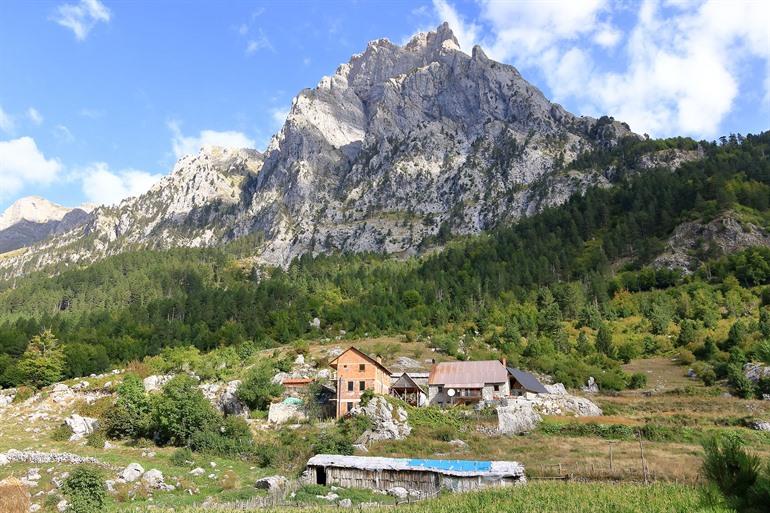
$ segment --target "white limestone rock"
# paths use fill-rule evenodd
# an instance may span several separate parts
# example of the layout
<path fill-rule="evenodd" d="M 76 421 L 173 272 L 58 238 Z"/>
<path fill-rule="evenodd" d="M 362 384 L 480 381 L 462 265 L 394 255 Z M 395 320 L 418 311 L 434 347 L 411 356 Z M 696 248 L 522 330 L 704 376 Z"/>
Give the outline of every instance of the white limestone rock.
<path fill-rule="evenodd" d="M 274 476 L 269 476 L 258 479 L 255 483 L 255 487 L 258 489 L 264 489 L 270 492 L 276 492 L 284 489 L 289 485 L 289 480 L 285 476 L 277 475 L 272 475 Z"/>
<path fill-rule="evenodd" d="M 143 467 L 138 463 L 131 463 L 120 473 L 119 477 L 123 480 L 128 483 L 136 481 L 142 477 L 145 472 Z"/>
<path fill-rule="evenodd" d="M 408 416 L 406 410 L 400 406 L 395 407 L 383 397 L 379 396 L 374 396 L 366 406 L 354 408 L 352 412 L 353 415 L 364 415 L 370 419 L 372 427 L 363 433 L 355 443 L 366 445 L 374 441 L 395 440 L 401 440 L 406 438 L 411 432 L 411 427 L 408 423 Z"/>
<path fill-rule="evenodd" d="M 531 402 L 521 398 L 518 398 L 514 400 L 508 401 L 507 405 L 502 405 L 497 407 L 498 423 L 498 431 L 503 434 L 519 434 L 531 432 L 541 423 L 542 417 L 535 411 Z"/>
<path fill-rule="evenodd" d="M 98 427 L 98 419 L 87 417 L 83 417 L 77 414 L 73 414 L 65 420 L 65 424 L 71 429 L 72 433 L 69 440 L 74 441 L 80 440 L 94 432 Z"/>

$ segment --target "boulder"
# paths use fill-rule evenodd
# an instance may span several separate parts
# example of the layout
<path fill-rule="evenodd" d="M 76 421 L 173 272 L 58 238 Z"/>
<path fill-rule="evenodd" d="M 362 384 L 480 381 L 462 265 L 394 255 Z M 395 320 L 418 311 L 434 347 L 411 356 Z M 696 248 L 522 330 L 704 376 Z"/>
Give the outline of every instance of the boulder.
<path fill-rule="evenodd" d="M 72 433 L 69 441 L 77 441 L 94 432 L 98 427 L 98 423 L 97 419 L 87 417 L 83 417 L 77 414 L 73 414 L 65 420 L 65 424 L 71 429 Z"/>
<path fill-rule="evenodd" d="M 534 410 L 531 402 L 523 398 L 517 398 L 516 400 L 508 401 L 506 405 L 497 406 L 498 422 L 498 432 L 505 434 L 519 434 L 533 431 L 542 422 L 542 417 Z"/>
<path fill-rule="evenodd" d="M 305 358 L 303 354 L 298 354 L 295 359 L 294 361 L 294 365 L 305 365 Z"/>
<path fill-rule="evenodd" d="M 141 477 L 142 482 L 146 484 L 148 487 L 157 489 L 161 488 L 164 484 L 164 477 L 161 471 L 155 469 L 151 469 L 144 473 Z"/>
<path fill-rule="evenodd" d="M 583 391 L 587 393 L 598 393 L 599 391 L 599 387 L 594 377 L 590 376 L 587 381 L 587 385 L 583 387 Z"/>
<path fill-rule="evenodd" d="M 204 474 L 205 472 L 204 468 L 198 467 L 189 472 L 191 475 L 196 476 L 200 476 Z"/>
<path fill-rule="evenodd" d="M 69 507 L 69 503 L 66 499 L 62 499 L 57 503 L 56 507 L 58 512 L 62 513 L 66 511 Z"/>
<path fill-rule="evenodd" d="M 343 499 L 338 502 L 338 506 L 342 508 L 350 508 L 352 507 L 352 503 L 351 499 L 347 498 Z"/>
<path fill-rule="evenodd" d="M 272 475 L 274 476 L 269 476 L 258 479 L 255 483 L 255 487 L 258 489 L 264 489 L 270 492 L 276 492 L 283 489 L 287 487 L 289 482 L 287 478 L 283 476 L 279 475 Z"/>
<path fill-rule="evenodd" d="M 269 408 L 268 415 L 268 422 L 275 424 L 284 424 L 290 422 L 300 422 L 306 420 L 307 416 L 304 407 L 304 405 L 291 403 L 280 402 L 278 403 L 272 403 Z"/>
<path fill-rule="evenodd" d="M 0 466 L 2 466 L 6 465 L 10 463 L 9 460 L 5 454 L 0 454 Z"/>
<path fill-rule="evenodd" d="M 320 329 L 321 325 L 321 321 L 318 317 L 314 317 L 310 322 L 309 320 L 309 326 L 314 329 Z"/>
<path fill-rule="evenodd" d="M 767 432 L 770 432 L 770 421 L 762 421 L 758 420 L 749 422 L 748 427 L 755 430 Z"/>
<path fill-rule="evenodd" d="M 12 404 L 13 401 L 15 396 L 15 391 L 11 391 L 9 392 L 7 391 L 2 394 L 0 394 L 0 408 L 4 408 Z"/>
<path fill-rule="evenodd" d="M 392 496 L 398 500 L 406 500 L 409 496 L 408 490 L 402 487 L 394 487 L 387 490 L 388 495 Z"/>
<path fill-rule="evenodd" d="M 743 368 L 744 375 L 750 380 L 756 384 L 761 378 L 766 377 L 770 377 L 770 366 L 767 366 L 760 363 L 746 363 Z"/>
<path fill-rule="evenodd" d="M 468 446 L 467 443 L 462 440 L 458 439 L 456 439 L 449 442 L 448 442 L 450 446 L 451 446 L 456 449 L 467 449 Z"/>
<path fill-rule="evenodd" d="M 527 393 L 519 399 L 521 399 L 531 402 L 534 409 L 539 413 L 543 415 L 562 415 L 585 416 L 600 416 L 604 413 L 597 405 L 587 398 L 566 394 L 535 394 Z"/>
<path fill-rule="evenodd" d="M 76 396 L 70 387 L 65 384 L 60 383 L 53 386 L 52 391 L 50 397 L 52 401 L 58 404 L 65 403 L 71 401 Z"/>
<path fill-rule="evenodd" d="M 237 395 L 237 390 L 241 384 L 241 380 L 235 380 L 227 383 L 217 401 L 216 406 L 220 412 L 226 415 L 232 415 L 248 417 L 250 413 L 248 406 L 239 399 Z"/>
<path fill-rule="evenodd" d="M 154 392 L 158 391 L 169 381 L 173 378 L 173 375 L 151 375 L 144 379 L 143 382 L 144 388 L 146 392 Z"/>
<path fill-rule="evenodd" d="M 143 468 L 140 464 L 136 463 L 130 463 L 119 475 L 120 478 L 129 483 L 138 480 L 145 473 Z"/>
<path fill-rule="evenodd" d="M 558 395 L 566 395 L 567 393 L 565 386 L 561 383 L 554 384 L 545 384 L 544 386 L 548 392 L 548 393 Z"/>
<path fill-rule="evenodd" d="M 283 383 L 284 379 L 286 379 L 290 377 L 289 373 L 283 372 L 279 372 L 271 378 L 271 383 L 279 385 Z"/>
<path fill-rule="evenodd" d="M 372 427 L 363 433 L 355 443 L 367 445 L 369 443 L 374 441 L 393 440 L 401 440 L 406 438 L 411 432 L 411 427 L 408 423 L 408 419 L 406 410 L 400 406 L 395 407 L 382 396 L 374 396 L 366 406 L 355 408 L 352 412 L 353 415 L 364 415 L 370 419 Z"/>

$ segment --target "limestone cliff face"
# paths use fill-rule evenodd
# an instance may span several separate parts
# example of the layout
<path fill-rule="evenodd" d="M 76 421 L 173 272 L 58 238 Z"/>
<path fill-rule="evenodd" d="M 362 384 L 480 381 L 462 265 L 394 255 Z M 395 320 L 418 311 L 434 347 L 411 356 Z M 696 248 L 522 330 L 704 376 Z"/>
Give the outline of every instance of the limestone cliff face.
<path fill-rule="evenodd" d="M 300 254 L 333 251 L 376 251 L 402 255 L 414 254 L 441 233 L 468 234 L 482 231 L 561 202 L 589 185 L 607 183 L 601 173 L 570 171 L 569 164 L 580 151 L 614 144 L 621 136 L 632 135 L 627 126 L 608 118 L 576 117 L 548 100 L 511 66 L 490 60 L 478 46 L 469 55 L 462 52 L 446 23 L 433 32 L 417 35 L 404 47 L 379 39 L 312 88 L 296 95 L 288 118 L 263 155 L 253 150 L 208 149 L 180 160 L 171 174 L 145 195 L 125 201 L 118 206 L 98 208 L 87 225 L 41 243 L 24 254 L 0 261 L 0 276 L 16 275 L 56 262 L 87 262 L 132 248 L 217 245 L 250 234 L 260 234 L 254 253 L 259 263 L 284 266 Z"/>

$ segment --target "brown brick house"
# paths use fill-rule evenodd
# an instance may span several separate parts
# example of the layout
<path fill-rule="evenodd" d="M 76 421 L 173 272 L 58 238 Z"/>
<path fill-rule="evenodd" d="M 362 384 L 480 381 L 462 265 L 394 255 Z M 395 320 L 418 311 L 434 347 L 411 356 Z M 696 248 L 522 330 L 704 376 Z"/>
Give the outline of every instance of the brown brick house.
<path fill-rule="evenodd" d="M 357 406 L 364 391 L 370 389 L 376 394 L 388 394 L 391 382 L 390 371 L 377 360 L 367 355 L 354 347 L 350 347 L 328 364 L 336 371 L 336 381 L 337 391 L 335 409 L 337 418 L 342 417 Z"/>

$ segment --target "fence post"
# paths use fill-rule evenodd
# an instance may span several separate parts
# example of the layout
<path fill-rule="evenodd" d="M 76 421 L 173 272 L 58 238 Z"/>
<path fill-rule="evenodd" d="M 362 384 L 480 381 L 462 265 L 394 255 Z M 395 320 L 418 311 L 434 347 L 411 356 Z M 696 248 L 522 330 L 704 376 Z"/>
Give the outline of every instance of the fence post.
<path fill-rule="evenodd" d="M 642 436 L 641 431 L 638 431 L 639 440 L 640 454 L 641 461 L 644 481 L 645 484 L 648 484 L 648 472 L 646 462 L 644 455 Z"/>

